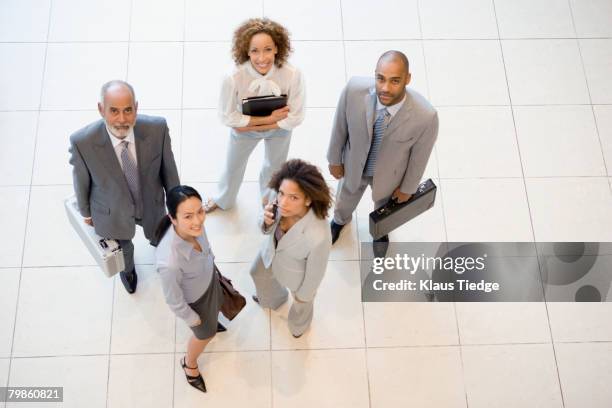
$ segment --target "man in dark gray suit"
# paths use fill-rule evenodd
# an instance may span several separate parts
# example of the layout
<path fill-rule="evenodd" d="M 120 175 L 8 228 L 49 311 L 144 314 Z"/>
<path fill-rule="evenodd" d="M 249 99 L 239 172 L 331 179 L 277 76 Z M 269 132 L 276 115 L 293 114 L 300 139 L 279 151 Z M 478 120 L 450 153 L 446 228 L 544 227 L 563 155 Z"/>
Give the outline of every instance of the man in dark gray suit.
<path fill-rule="evenodd" d="M 124 81 L 114 80 L 103 85 L 98 109 L 102 119 L 90 124 L 70 136 L 70 162 L 73 167 L 73 183 L 79 210 L 86 223 L 93 225 L 98 235 L 119 240 L 124 252 L 125 268 L 119 275 L 128 293 L 134 293 L 137 285 L 137 276 L 134 265 L 134 247 L 132 241 L 137 223 L 143 227 L 145 237 L 155 246 L 154 235 L 157 224 L 165 214 L 165 192 L 179 184 L 179 178 L 172 150 L 169 132 L 165 119 L 151 116 L 137 115 L 138 106 L 133 88 Z"/>
<path fill-rule="evenodd" d="M 420 182 L 438 134 L 438 113 L 423 96 L 406 87 L 411 79 L 408 60 L 404 54 L 398 51 L 387 51 L 378 60 L 374 78 L 355 77 L 350 79 L 342 92 L 335 115 L 331 138 L 327 155 L 330 173 L 339 181 L 334 217 L 331 223 L 332 243 L 337 240 L 343 227 L 348 223 L 367 186 L 371 186 L 376 209 L 385 204 L 391 197 L 400 202 L 408 201 Z M 374 242 L 388 242 L 387 235 Z"/>

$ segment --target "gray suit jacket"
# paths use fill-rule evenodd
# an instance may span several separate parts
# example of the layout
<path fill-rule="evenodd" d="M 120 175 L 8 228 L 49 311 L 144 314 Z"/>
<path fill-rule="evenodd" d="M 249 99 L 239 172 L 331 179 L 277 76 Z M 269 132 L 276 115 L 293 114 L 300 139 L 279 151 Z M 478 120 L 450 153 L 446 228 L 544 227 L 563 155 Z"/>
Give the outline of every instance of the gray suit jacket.
<path fill-rule="evenodd" d="M 102 237 L 127 240 L 135 236 L 135 207 L 132 202 L 127 183 L 109 137 L 104 121 L 100 119 L 70 135 L 70 163 L 73 167 L 73 183 L 80 213 L 85 217 L 92 217 L 96 233 Z M 142 224 L 145 236 L 152 242 L 157 224 L 165 213 L 165 192 L 180 183 L 172 150 L 168 128 L 164 118 L 138 115 L 134 129 L 135 143 L 143 207 Z"/>
<path fill-rule="evenodd" d="M 280 219 L 280 215 L 276 216 L 277 221 L 269 228 L 263 231 L 268 235 L 260 252 L 264 267 L 271 268 L 274 277 L 283 285 L 289 288 L 301 301 L 311 301 L 314 297 L 326 271 L 331 245 L 331 233 L 327 220 L 317 218 L 311 208 L 304 217 L 291 227 L 278 243 L 276 248 L 274 233 Z"/>
<path fill-rule="evenodd" d="M 389 123 L 377 156 L 372 189 L 373 200 L 378 201 L 390 196 L 398 186 L 403 193 L 411 194 L 415 191 L 422 177 L 438 133 L 438 119 L 437 112 L 425 98 L 407 87 L 405 102 Z M 371 145 L 377 98 L 373 78 L 352 77 L 342 92 L 335 115 L 331 138 L 327 155 L 328 162 L 335 165 L 344 164 L 344 186 L 351 192 L 355 192 L 359 186 Z"/>

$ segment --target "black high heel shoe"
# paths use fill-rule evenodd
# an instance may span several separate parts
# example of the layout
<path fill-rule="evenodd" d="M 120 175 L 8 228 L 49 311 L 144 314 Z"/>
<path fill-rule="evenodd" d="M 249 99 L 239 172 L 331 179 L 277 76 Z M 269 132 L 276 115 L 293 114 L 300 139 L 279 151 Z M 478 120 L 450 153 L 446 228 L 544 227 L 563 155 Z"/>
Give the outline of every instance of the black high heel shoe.
<path fill-rule="evenodd" d="M 186 369 L 198 369 L 198 367 L 188 367 L 185 362 L 185 357 L 183 357 L 181 361 L 181 365 L 185 373 L 186 378 L 188 383 L 195 388 L 205 393 L 207 392 L 206 386 L 203 378 L 200 373 L 198 376 L 189 376 L 185 370 Z"/>

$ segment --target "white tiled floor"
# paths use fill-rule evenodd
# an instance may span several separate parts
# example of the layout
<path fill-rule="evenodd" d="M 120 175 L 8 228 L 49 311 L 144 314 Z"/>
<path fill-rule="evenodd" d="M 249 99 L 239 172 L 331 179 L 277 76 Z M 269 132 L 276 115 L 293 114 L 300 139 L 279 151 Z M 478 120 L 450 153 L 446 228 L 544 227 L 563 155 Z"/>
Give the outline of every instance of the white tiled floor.
<path fill-rule="evenodd" d="M 526 177 L 592 176 L 605 176 L 606 172 L 591 105 L 579 106 L 541 106 L 515 107 L 514 112 L 517 136 L 523 162 L 523 167 Z M 542 151 L 550 153 L 543 156 Z"/>
<path fill-rule="evenodd" d="M 506 65 L 507 79 L 513 105 L 560 104 L 589 104 L 589 94 L 581 60 L 578 41 L 571 39 L 531 39 L 527 40 L 501 40 Z"/>
<path fill-rule="evenodd" d="M 127 79 L 135 85 L 142 113 L 166 116 L 182 181 L 212 195 L 222 172 L 228 132 L 219 122 L 215 111 L 221 78 L 232 69 L 230 42 L 234 28 L 247 17 L 266 15 L 275 18 L 291 31 L 295 51 L 291 61 L 303 71 L 307 87 L 307 117 L 294 133 L 290 153 L 326 168 L 325 150 L 340 89 L 351 75 L 372 75 L 377 56 L 386 49 L 401 49 L 410 57 L 412 87 L 430 99 L 439 111 L 441 134 L 425 174 L 439 185 L 436 207 L 391 234 L 393 241 L 612 241 L 612 2 L 608 0 L 493 0 L 319 1 L 243 0 L 230 2 L 117 0 L 3 0 L 0 4 L 0 169 L 0 321 L 0 386 L 64 386 L 65 407 L 188 407 L 192 406 L 309 407 L 526 407 L 605 408 L 612 406 L 612 308 L 606 304 L 548 303 L 360 303 L 359 242 L 368 240 L 369 189 L 332 252 L 327 275 L 318 294 L 312 328 L 296 341 L 286 328 L 287 305 L 270 313 L 249 300 L 246 309 L 210 345 L 199 361 L 210 391 L 206 396 L 187 386 L 179 363 L 189 331 L 167 308 L 152 266 L 153 251 L 139 231 L 134 245 L 140 275 L 138 293 L 129 297 L 118 281 L 104 278 L 65 219 L 62 199 L 72 192 L 67 139 L 70 133 L 98 117 L 96 106 L 100 84 L 111 78 Z M 262 238 L 255 224 L 257 180 L 264 150 L 260 145 L 251 158 L 235 210 L 209 215 L 206 226 L 220 266 L 245 295 L 255 291 L 248 270 Z M 612 273 L 603 266 L 597 272 L 600 279 Z"/>

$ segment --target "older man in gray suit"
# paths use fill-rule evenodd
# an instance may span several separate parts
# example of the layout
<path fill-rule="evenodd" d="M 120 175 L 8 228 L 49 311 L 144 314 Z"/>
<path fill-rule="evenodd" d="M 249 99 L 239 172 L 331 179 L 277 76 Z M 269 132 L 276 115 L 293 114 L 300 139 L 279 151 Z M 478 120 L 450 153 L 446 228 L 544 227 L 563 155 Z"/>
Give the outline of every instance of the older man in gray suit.
<path fill-rule="evenodd" d="M 124 252 L 125 268 L 120 274 L 123 285 L 130 294 L 136 292 L 137 276 L 134 265 L 134 247 L 132 242 L 137 224 L 142 226 L 146 238 L 155 246 L 154 235 L 157 224 L 165 214 L 165 192 L 179 184 L 179 178 L 172 150 L 168 128 L 164 118 L 136 114 L 138 106 L 133 88 L 124 81 L 114 80 L 103 85 L 98 109 L 102 119 L 90 124 L 74 133 L 70 138 L 71 163 L 73 167 L 73 183 L 79 210 L 86 223 L 93 225 L 98 235 L 119 240 Z"/>
<path fill-rule="evenodd" d="M 392 198 L 400 202 L 406 202 L 416 190 L 423 174 L 438 133 L 438 113 L 423 96 L 406 87 L 411 79 L 408 60 L 404 54 L 398 51 L 387 51 L 378 60 L 374 78 L 352 77 L 341 94 L 336 112 L 327 157 L 331 174 L 339 181 L 334 217 L 331 223 L 332 243 L 337 240 L 343 227 L 348 223 L 367 186 L 371 186 L 376 209 Z M 374 242 L 388 242 L 387 235 Z"/>

